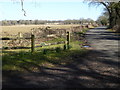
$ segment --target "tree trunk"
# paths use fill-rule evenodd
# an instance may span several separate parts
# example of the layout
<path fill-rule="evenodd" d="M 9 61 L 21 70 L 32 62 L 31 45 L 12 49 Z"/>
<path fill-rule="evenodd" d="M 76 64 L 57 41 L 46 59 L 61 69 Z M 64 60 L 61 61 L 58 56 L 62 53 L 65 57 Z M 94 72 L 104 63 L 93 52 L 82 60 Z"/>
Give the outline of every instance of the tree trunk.
<path fill-rule="evenodd" d="M 111 13 L 109 15 L 109 27 L 107 28 L 113 28 L 113 27 L 115 24 L 115 20 L 113 14 L 114 14 L 111 10 Z"/>

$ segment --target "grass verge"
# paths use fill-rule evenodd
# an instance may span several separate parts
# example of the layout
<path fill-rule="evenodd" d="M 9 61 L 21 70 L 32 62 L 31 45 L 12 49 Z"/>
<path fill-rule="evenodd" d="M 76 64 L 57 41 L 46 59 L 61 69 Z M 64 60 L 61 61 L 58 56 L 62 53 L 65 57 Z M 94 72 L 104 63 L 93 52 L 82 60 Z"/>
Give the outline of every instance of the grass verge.
<path fill-rule="evenodd" d="M 84 42 L 74 41 L 76 42 L 72 42 L 69 44 L 73 47 L 71 49 L 67 50 L 63 50 L 63 45 L 65 44 L 54 45 L 43 47 L 41 47 L 37 48 L 35 52 L 33 53 L 32 53 L 29 51 L 18 51 L 20 52 L 12 51 L 3 51 L 2 60 L 3 64 L 2 62 L 2 68 L 4 72 L 4 70 L 7 71 L 5 70 L 19 71 L 23 72 L 30 71 L 28 72 L 32 71 L 30 72 L 36 71 L 34 72 L 40 71 L 40 67 L 42 66 L 53 67 L 51 66 L 62 65 L 66 65 L 73 62 L 74 61 L 73 56 L 78 54 L 82 56 L 83 56 L 83 55 L 86 51 L 85 49 L 81 48 L 80 49 L 80 44 Z M 55 48 L 60 46 L 61 50 L 60 52 L 56 52 Z M 43 52 L 44 48 L 45 50 L 47 47 L 48 51 L 45 55 Z"/>

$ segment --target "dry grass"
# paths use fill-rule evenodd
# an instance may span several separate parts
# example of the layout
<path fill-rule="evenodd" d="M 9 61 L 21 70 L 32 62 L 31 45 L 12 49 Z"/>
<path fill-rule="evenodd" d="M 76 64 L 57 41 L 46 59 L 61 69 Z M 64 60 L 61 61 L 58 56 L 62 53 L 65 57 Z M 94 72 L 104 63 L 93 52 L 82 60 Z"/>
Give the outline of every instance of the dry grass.
<path fill-rule="evenodd" d="M 78 25 L 16 25 L 14 26 L 0 26 L 1 29 L 2 27 L 2 34 L 5 32 L 11 34 L 18 34 L 18 32 L 27 33 L 25 32 L 30 32 L 32 28 L 34 28 L 43 27 L 43 28 L 47 26 L 49 26 L 53 28 L 59 28 L 64 29 L 68 29 L 73 26 L 80 26 Z"/>

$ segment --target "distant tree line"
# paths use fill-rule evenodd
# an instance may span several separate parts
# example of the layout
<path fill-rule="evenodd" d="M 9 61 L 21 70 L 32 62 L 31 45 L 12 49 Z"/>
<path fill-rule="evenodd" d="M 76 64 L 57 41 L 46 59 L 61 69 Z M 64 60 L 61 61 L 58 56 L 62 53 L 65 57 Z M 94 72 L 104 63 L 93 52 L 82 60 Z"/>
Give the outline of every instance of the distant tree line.
<path fill-rule="evenodd" d="M 4 20 L 0 21 L 0 25 L 6 26 L 13 25 L 33 25 L 46 24 L 86 24 L 86 23 L 90 24 L 94 24 L 95 22 L 95 21 L 89 18 L 87 19 L 82 19 L 84 18 L 77 20 L 76 19 L 70 20 L 72 19 L 64 20 L 52 20 L 54 21 L 46 20 Z"/>

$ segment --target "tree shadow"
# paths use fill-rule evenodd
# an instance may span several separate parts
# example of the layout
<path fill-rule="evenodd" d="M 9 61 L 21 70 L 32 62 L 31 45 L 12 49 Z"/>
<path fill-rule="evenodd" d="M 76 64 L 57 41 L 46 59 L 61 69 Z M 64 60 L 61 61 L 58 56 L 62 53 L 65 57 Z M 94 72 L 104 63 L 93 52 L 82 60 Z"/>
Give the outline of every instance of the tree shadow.
<path fill-rule="evenodd" d="M 67 63 L 64 65 L 60 63 L 63 61 L 58 62 L 53 60 L 53 58 L 49 59 L 47 55 L 43 55 L 39 56 L 40 53 L 35 53 L 40 57 L 36 57 L 38 58 L 42 57 L 45 60 L 55 65 L 54 67 L 45 66 L 41 66 L 37 63 L 33 61 L 33 62 L 26 61 L 32 57 L 27 57 L 27 59 L 25 61 L 23 58 L 22 62 L 26 63 L 23 65 L 28 67 L 21 67 L 19 64 L 18 67 L 23 68 L 28 72 L 26 73 L 25 73 L 13 70 L 9 71 L 3 71 L 3 88 L 50 88 L 54 89 L 59 88 L 65 89 L 70 88 L 119 88 L 120 79 L 117 72 L 119 62 L 109 59 L 103 58 L 109 56 L 102 51 L 90 50 L 90 51 L 83 54 L 79 53 L 75 53 L 79 51 L 71 51 L 74 53 L 69 54 L 69 55 L 69 59 L 72 59 L 72 62 Z M 40 69 L 36 72 L 30 69 L 31 65 L 38 68 Z M 68 58 L 68 57 L 63 57 L 59 59 L 64 59 Z M 30 64 L 30 66 L 28 65 L 26 64 Z M 55 55 L 52 56 L 55 57 Z M 36 59 L 35 57 L 34 61 Z M 34 58 L 34 55 L 33 56 Z"/>
<path fill-rule="evenodd" d="M 93 33 L 88 33 L 85 35 L 90 37 L 94 36 L 94 39 L 101 40 L 101 39 L 104 40 L 118 40 L 119 42 L 120 38 L 120 35 L 116 34 L 114 33 L 116 32 L 103 31 L 104 32 L 98 31 L 97 30 L 97 34 L 95 33 L 91 34 Z M 95 30 L 95 32 L 96 32 L 96 31 Z M 96 36 L 98 37 L 95 37 Z"/>
<path fill-rule="evenodd" d="M 103 30 L 107 29 L 107 27 L 97 27 L 94 29 Z"/>
<path fill-rule="evenodd" d="M 98 39 L 109 40 L 120 40 L 120 38 L 118 37 L 111 37 L 107 36 L 109 37 L 105 37 L 97 38 Z"/>

